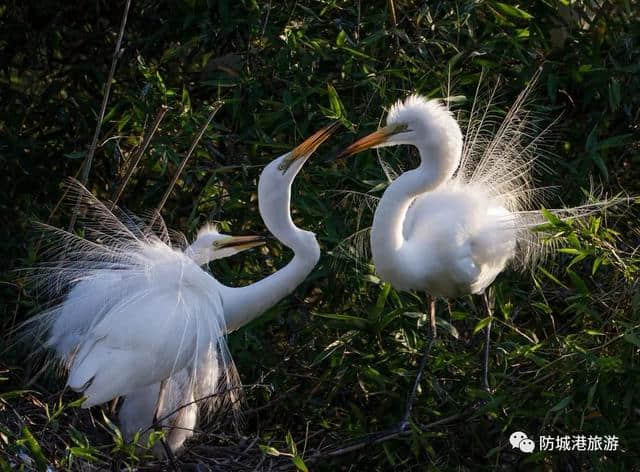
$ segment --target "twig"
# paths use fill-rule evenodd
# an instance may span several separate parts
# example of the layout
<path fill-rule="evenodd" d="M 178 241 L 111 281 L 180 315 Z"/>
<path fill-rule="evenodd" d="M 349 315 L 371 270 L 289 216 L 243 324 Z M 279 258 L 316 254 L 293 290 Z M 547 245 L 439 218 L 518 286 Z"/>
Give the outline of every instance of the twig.
<path fill-rule="evenodd" d="M 271 10 L 272 8 L 272 1 L 270 0 L 268 5 L 267 6 L 267 11 L 265 19 L 263 25 L 261 35 L 261 39 L 264 37 L 269 19 Z"/>
<path fill-rule="evenodd" d="M 265 387 L 267 385 L 255 383 L 257 384 L 241 385 L 236 387 L 232 387 L 218 392 L 200 397 L 194 400 L 180 405 L 172 411 L 159 418 L 155 418 L 152 424 L 140 432 L 143 434 L 158 427 L 162 427 L 162 422 L 181 410 L 191 405 L 200 403 L 206 400 L 224 395 L 233 391 L 241 391 L 261 387 Z M 155 410 L 160 410 L 160 405 L 158 405 Z M 249 410 L 252 412 L 256 410 Z"/>
<path fill-rule="evenodd" d="M 430 316 L 431 338 L 426 348 L 423 353 L 417 375 L 416 376 L 411 393 L 407 398 L 405 412 L 404 416 L 400 424 L 401 430 L 406 430 L 408 426 L 412 408 L 420 381 L 421 381 L 428 357 L 437 337 L 437 333 L 435 313 L 435 298 L 432 297 L 430 301 Z"/>
<path fill-rule="evenodd" d="M 391 17 L 393 25 L 394 30 L 396 30 L 397 28 L 397 18 L 394 0 L 388 0 L 388 4 L 390 9 Z M 400 45 L 399 38 L 395 31 L 394 32 L 394 34 L 396 42 L 396 45 L 399 49 Z"/>
<path fill-rule="evenodd" d="M 392 24 L 394 28 L 397 28 L 397 18 L 395 9 L 394 0 L 388 0 L 388 3 L 391 15 Z"/>
<path fill-rule="evenodd" d="M 191 156 L 197 145 L 201 139 L 210 123 L 219 109 L 223 106 L 223 101 L 216 101 L 212 107 L 213 108 L 207 120 L 200 130 L 196 138 L 192 144 L 189 150 L 183 159 L 174 176 L 161 201 L 156 209 L 154 216 L 149 226 L 152 227 L 165 204 L 175 185 L 179 177 Z"/>
<path fill-rule="evenodd" d="M 114 197 L 110 209 L 113 210 L 135 170 L 137 167 L 142 156 L 146 150 L 150 142 L 167 112 L 169 108 L 165 105 L 162 105 L 149 131 L 145 136 L 141 145 L 134 156 L 118 189 Z"/>
<path fill-rule="evenodd" d="M 357 19 L 355 37 L 357 45 L 358 44 L 360 43 L 360 34 L 361 14 L 361 0 L 358 0 L 357 11 Z"/>
<path fill-rule="evenodd" d="M 104 88 L 103 99 L 100 112 L 94 134 L 92 142 L 87 155 L 83 163 L 80 182 L 86 186 L 93 159 L 98 141 L 105 114 L 111 86 L 114 76 L 117 63 L 123 52 L 121 45 L 128 16 L 131 0 L 126 0 L 125 8 L 123 14 L 118 37 L 112 59 L 111 67 Z M 77 216 L 78 206 L 76 206 L 73 213 L 69 227 L 69 232 L 73 231 Z"/>
<path fill-rule="evenodd" d="M 362 440 L 341 448 L 332 450 L 325 453 L 318 453 L 304 460 L 312 463 L 319 459 L 340 456 L 363 448 L 370 445 L 378 444 L 391 439 L 403 436 L 409 435 L 413 432 L 407 429 L 403 429 L 401 423 L 393 427 L 371 435 Z M 461 412 L 425 425 L 417 425 L 421 431 L 427 431 L 441 425 L 451 423 L 465 417 L 475 410 L 475 406 L 467 408 Z"/>

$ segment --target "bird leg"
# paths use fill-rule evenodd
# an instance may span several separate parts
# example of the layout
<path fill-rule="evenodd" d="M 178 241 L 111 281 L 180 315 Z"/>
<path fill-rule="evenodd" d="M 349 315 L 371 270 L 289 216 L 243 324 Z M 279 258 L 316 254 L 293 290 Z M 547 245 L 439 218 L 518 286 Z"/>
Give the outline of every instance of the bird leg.
<path fill-rule="evenodd" d="M 485 342 L 483 360 L 483 388 L 486 392 L 490 393 L 490 388 L 488 376 L 489 353 L 490 345 L 490 337 L 492 321 L 493 316 L 492 311 L 491 304 L 487 295 L 486 290 L 483 294 L 484 303 L 485 303 L 488 315 L 490 319 L 485 329 Z"/>
<path fill-rule="evenodd" d="M 173 471 L 179 471 L 175 455 L 169 446 L 164 436 L 158 439 L 163 449 L 154 448 L 154 455 L 160 459 L 168 459 Z M 156 408 L 153 420 L 153 425 L 155 425 L 161 430 L 170 432 L 172 429 L 165 429 L 163 423 L 164 418 L 159 418 L 159 413 L 163 410 L 164 406 L 166 385 L 167 379 L 161 381 Z"/>
<path fill-rule="evenodd" d="M 429 354 L 437 337 L 436 320 L 435 315 L 436 311 L 435 298 L 431 296 L 430 301 L 430 320 L 431 334 L 429 342 L 423 353 L 417 374 L 410 394 L 407 398 L 405 412 L 404 416 L 399 427 L 403 430 L 408 429 L 410 415 L 417 391 L 418 385 L 420 384 Z"/>

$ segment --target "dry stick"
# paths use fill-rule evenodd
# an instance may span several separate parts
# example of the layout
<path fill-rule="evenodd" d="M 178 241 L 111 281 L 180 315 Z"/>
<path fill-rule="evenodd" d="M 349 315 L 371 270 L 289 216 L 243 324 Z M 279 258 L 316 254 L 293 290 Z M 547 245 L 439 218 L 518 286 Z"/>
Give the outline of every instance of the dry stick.
<path fill-rule="evenodd" d="M 388 0 L 393 26 L 394 29 L 397 29 L 397 17 L 395 7 L 394 0 Z M 398 48 L 400 47 L 399 38 L 397 34 L 395 34 L 396 44 Z"/>
<path fill-rule="evenodd" d="M 189 406 L 194 404 L 198 404 L 208 399 L 210 399 L 227 394 L 235 390 L 239 391 L 261 387 L 267 387 L 263 384 L 251 384 L 247 385 L 242 385 L 237 387 L 233 387 L 214 393 L 200 397 L 192 401 L 182 404 L 170 412 L 159 418 L 154 419 L 153 423 L 141 432 L 144 433 L 158 427 L 162 426 L 162 422 L 172 416 L 176 413 Z"/>
<path fill-rule="evenodd" d="M 397 28 L 397 18 L 395 9 L 394 0 L 388 0 L 388 4 L 390 9 L 392 23 L 394 28 Z"/>
<path fill-rule="evenodd" d="M 408 428 L 412 408 L 420 381 L 421 381 L 428 357 L 437 337 L 437 333 L 435 313 L 435 298 L 431 297 L 430 304 L 430 316 L 431 338 L 426 348 L 423 353 L 417 375 L 416 376 L 411 393 L 407 398 L 405 412 L 404 416 L 400 424 L 400 428 L 404 431 Z"/>
<path fill-rule="evenodd" d="M 312 463 L 320 459 L 334 457 L 346 454 L 363 448 L 367 446 L 381 443 L 390 439 L 408 435 L 413 432 L 403 428 L 400 424 L 394 427 L 376 434 L 373 434 L 363 440 L 347 446 L 329 451 L 325 453 L 319 453 L 304 460 Z M 427 431 L 441 425 L 451 423 L 465 417 L 474 411 L 474 407 L 470 407 L 461 412 L 441 419 L 425 425 L 418 426 L 421 431 Z"/>
<path fill-rule="evenodd" d="M 105 114 L 111 86 L 114 76 L 117 63 L 123 52 L 121 46 L 130 6 L 132 0 L 127 0 L 125 6 L 118 37 L 116 44 L 108 77 L 104 87 L 103 99 L 100 112 L 91 145 L 82 167 L 80 182 L 86 186 L 93 159 L 97 146 L 97 144 Z M 79 205 L 77 205 L 74 210 L 69 227 L 69 233 L 73 230 L 77 218 L 77 214 Z"/>
<path fill-rule="evenodd" d="M 223 101 L 218 101 L 213 104 L 212 108 L 213 108 L 207 120 L 200 130 L 197 137 L 192 144 L 189 150 L 183 159 L 174 176 L 155 212 L 149 226 L 152 227 L 165 204 L 175 185 L 179 177 L 191 156 L 197 145 L 201 139 L 210 123 L 219 109 L 223 106 Z"/>
<path fill-rule="evenodd" d="M 117 191 L 113 199 L 110 210 L 113 210 L 139 163 L 141 158 L 148 146 L 159 126 L 162 120 L 168 111 L 168 107 L 166 105 L 162 105 L 148 133 L 146 134 L 140 147 L 133 158 L 129 167 L 127 170 L 122 182 Z"/>

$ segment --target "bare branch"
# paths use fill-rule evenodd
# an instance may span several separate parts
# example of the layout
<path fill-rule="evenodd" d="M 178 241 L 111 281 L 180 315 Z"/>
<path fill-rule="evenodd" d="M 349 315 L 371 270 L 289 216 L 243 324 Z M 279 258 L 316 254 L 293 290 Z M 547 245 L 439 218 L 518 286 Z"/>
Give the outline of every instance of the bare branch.
<path fill-rule="evenodd" d="M 160 124 L 160 123 L 168 111 L 168 107 L 166 105 L 162 105 L 148 133 L 146 134 L 140 147 L 133 158 L 131 164 L 127 170 L 122 182 L 115 195 L 110 209 L 113 209 L 117 203 L 130 179 L 138 165 L 142 156 L 146 150 L 149 144 Z"/>
<path fill-rule="evenodd" d="M 80 181 L 83 185 L 87 184 L 88 178 L 98 141 L 106 110 L 107 103 L 109 98 L 111 85 L 114 77 L 117 63 L 123 52 L 121 45 L 128 16 L 131 0 L 127 0 L 125 6 L 120 27 L 120 29 L 113 56 L 111 66 L 104 89 L 103 99 L 100 112 L 94 134 L 92 142 L 87 155 L 83 163 Z M 70 233 L 73 229 L 77 218 L 77 207 L 73 213 L 69 228 Z"/>
<path fill-rule="evenodd" d="M 157 217 L 160 213 L 173 189 L 180 175 L 184 169 L 193 152 L 204 134 L 208 126 L 223 103 L 222 101 L 218 101 L 213 104 L 211 112 L 207 120 L 200 130 L 196 138 L 192 144 L 189 150 L 183 159 L 163 197 L 157 208 L 154 216 L 150 224 L 152 227 Z"/>

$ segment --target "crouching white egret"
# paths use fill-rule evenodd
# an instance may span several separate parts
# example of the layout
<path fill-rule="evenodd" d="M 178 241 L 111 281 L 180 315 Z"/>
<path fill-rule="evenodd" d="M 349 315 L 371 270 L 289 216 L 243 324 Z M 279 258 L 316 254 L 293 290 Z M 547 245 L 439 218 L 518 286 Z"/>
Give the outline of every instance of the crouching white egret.
<path fill-rule="evenodd" d="M 518 260 L 524 264 L 529 263 L 541 254 L 540 233 L 533 230 L 546 220 L 542 210 L 531 209 L 543 189 L 533 187 L 531 174 L 540 155 L 537 148 L 546 130 L 532 129 L 523 106 L 537 75 L 529 86 L 522 92 L 497 130 L 483 129 L 483 122 L 489 112 L 480 112 L 481 123 L 468 131 L 466 144 L 457 121 L 441 102 L 414 94 L 392 106 L 388 113 L 385 126 L 351 144 L 339 155 L 349 156 L 371 148 L 400 145 L 416 146 L 421 162 L 417 168 L 403 173 L 388 186 L 376 207 L 370 238 L 372 258 L 380 278 L 400 290 L 423 290 L 432 296 L 431 309 L 431 327 L 435 337 L 435 297 L 453 297 L 469 294 L 482 294 L 511 261 Z M 604 203 L 549 211 L 561 217 L 584 216 L 603 206 Z M 487 368 L 490 324 L 486 328 L 485 360 L 483 370 L 483 387 L 489 391 Z M 484 299 L 491 316 L 489 303 L 485 294 Z"/>
<path fill-rule="evenodd" d="M 169 433 L 169 446 L 176 451 L 197 425 L 198 407 L 189 405 L 176 411 L 181 406 L 208 396 L 210 403 L 237 396 L 239 388 L 234 367 L 227 348 L 225 334 L 245 325 L 290 293 L 306 278 L 318 261 L 321 252 L 314 233 L 297 228 L 290 217 L 290 199 L 292 182 L 308 158 L 337 129 L 335 123 L 317 132 L 297 147 L 272 161 L 262 172 L 258 186 L 259 210 L 266 226 L 273 235 L 294 252 L 294 257 L 286 266 L 260 281 L 244 287 L 226 287 L 199 266 L 213 259 L 227 256 L 263 243 L 262 238 L 225 236 L 210 228 L 202 230 L 193 244 L 182 251 L 174 247 L 160 215 L 144 220 L 117 209 L 111 210 L 78 183 L 72 183 L 70 201 L 83 215 L 85 238 L 44 224 L 48 243 L 43 255 L 51 261 L 34 269 L 33 276 L 51 300 L 63 299 L 43 313 L 27 321 L 25 329 L 45 336 L 45 346 L 54 349 L 56 357 L 68 368 L 67 386 L 86 395 L 83 407 L 97 405 L 121 396 L 126 398 L 119 418 L 129 438 L 136 430 L 149 428 L 156 419 L 176 430 Z"/>

